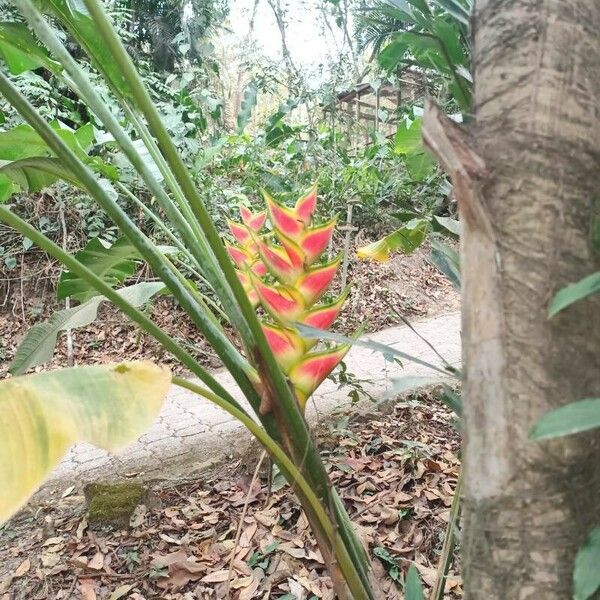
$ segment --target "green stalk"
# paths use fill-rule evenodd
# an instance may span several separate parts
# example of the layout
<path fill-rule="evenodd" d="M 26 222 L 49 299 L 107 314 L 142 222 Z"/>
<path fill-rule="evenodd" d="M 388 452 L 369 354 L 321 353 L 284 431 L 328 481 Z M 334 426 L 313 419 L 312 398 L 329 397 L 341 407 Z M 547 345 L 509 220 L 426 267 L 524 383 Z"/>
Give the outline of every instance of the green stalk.
<path fill-rule="evenodd" d="M 219 384 L 205 369 L 201 367 L 193 357 L 141 311 L 129 303 L 92 271 L 28 223 L 10 211 L 7 206 L 0 205 L 0 220 L 4 222 L 30 240 L 69 269 L 91 285 L 116 306 L 129 318 L 136 323 L 146 332 L 154 338 L 168 351 L 183 364 L 212 390 L 223 398 L 227 402 L 246 414 L 244 410 L 228 391 Z"/>
<path fill-rule="evenodd" d="M 99 184 L 91 171 L 76 156 L 12 84 L 4 74 L 0 72 L 0 91 L 10 103 L 37 132 L 54 152 L 82 183 L 87 190 L 137 249 L 159 278 L 163 281 L 208 340 L 230 371 L 250 402 L 258 407 L 260 400 L 246 374 L 252 371 L 250 366 L 220 329 L 213 322 L 214 317 L 207 307 L 201 305 L 192 297 L 183 277 L 144 234 L 136 226 L 121 208 L 106 192 Z"/>
<path fill-rule="evenodd" d="M 341 571 L 355 600 L 368 600 L 372 597 L 365 588 L 345 547 L 336 530 L 336 526 L 332 522 L 321 502 L 304 476 L 279 445 L 270 437 L 266 431 L 246 414 L 240 412 L 236 407 L 232 406 L 217 395 L 199 386 L 179 377 L 173 377 L 172 382 L 177 385 L 206 398 L 222 408 L 245 425 L 277 463 L 291 485 L 299 490 L 319 522 L 334 550 Z"/>
<path fill-rule="evenodd" d="M 451 507 L 439 564 L 436 581 L 431 596 L 431 600 L 443 600 L 447 573 L 452 560 L 455 543 L 455 529 L 457 525 L 460 512 L 461 496 L 463 476 L 461 470 L 455 490 Z"/>
<path fill-rule="evenodd" d="M 320 497 L 327 506 L 331 507 L 333 503 L 328 476 L 308 430 L 305 420 L 284 376 L 269 347 L 259 322 L 222 243 L 221 239 L 191 178 L 167 130 L 130 57 L 125 50 L 98 0 L 84 0 L 87 8 L 130 89 L 138 108 L 147 120 L 148 126 L 172 172 L 183 191 L 206 237 L 207 243 L 211 247 L 249 327 L 252 336 L 248 337 L 244 330 L 240 331 L 245 345 L 249 350 L 251 359 L 256 365 L 262 381 L 266 386 L 266 393 L 271 400 L 276 421 L 280 424 L 281 433 L 295 461 L 304 467 L 304 472 Z M 345 530 L 344 537 L 349 540 L 356 534 L 338 521 L 337 526 Z M 363 584 L 368 590 L 369 583 L 363 574 Z"/>
<path fill-rule="evenodd" d="M 266 393 L 271 400 L 290 452 L 297 464 L 301 465 L 325 505 L 331 508 L 332 498 L 328 477 L 308 431 L 306 424 L 293 395 L 267 343 L 259 323 L 215 228 L 187 170 L 165 128 L 158 112 L 142 83 L 141 79 L 97 0 L 84 0 L 107 47 L 120 68 L 122 78 L 126 83 L 138 107 L 147 120 L 150 131 L 155 138 L 164 157 L 186 198 L 197 221 L 205 235 L 207 245 L 211 248 L 239 307 L 244 321 L 239 328 L 242 338 L 252 360 L 258 367 L 259 373 L 266 387 Z M 158 269 L 151 263 L 152 252 L 146 249 L 146 259 L 160 276 L 167 281 L 167 272 L 163 272 L 165 266 L 174 269 L 166 260 L 156 262 Z M 257 411 L 256 393 L 242 373 L 243 382 L 238 382 Z M 99 201 L 98 190 L 86 184 L 91 193 Z M 192 318 L 195 305 L 187 303 L 186 310 L 191 309 Z M 184 290 L 178 290 L 184 301 L 187 295 Z M 346 531 L 344 536 L 354 536 L 353 531 Z M 205 323 L 199 328 L 204 331 L 209 326 Z M 345 523 L 338 523 L 338 528 L 345 529 Z M 218 344 L 215 348 L 227 354 Z M 122 229 L 127 223 L 123 221 L 120 225 Z"/>
<path fill-rule="evenodd" d="M 224 307 L 230 312 L 230 319 L 240 332 L 247 331 L 247 326 L 238 306 L 233 297 L 233 292 L 224 280 L 213 252 L 202 233 L 198 228 L 198 224 L 180 187 L 147 127 L 129 105 L 126 100 L 121 103 L 128 118 L 134 126 L 164 178 L 166 183 L 178 202 L 189 221 L 193 223 L 196 233 L 196 241 L 201 254 L 205 257 L 201 263 L 202 269 Z M 242 341 L 247 340 L 247 335 L 242 335 Z"/>
<path fill-rule="evenodd" d="M 174 177 L 184 194 L 206 238 L 207 246 L 211 248 L 240 309 L 245 322 L 240 324 L 240 334 L 245 345 L 252 352 L 257 331 L 264 338 L 252 307 L 248 300 L 218 233 L 177 149 L 163 123 L 160 115 L 130 57 L 112 26 L 101 4 L 96 0 L 85 0 L 85 4 L 97 27 L 99 32 L 117 64 L 124 79 L 127 83 L 138 108 L 147 120 L 149 130 L 155 139 Z M 250 313 L 257 327 L 252 327 L 252 323 L 249 319 Z M 281 374 L 282 392 L 286 384 Z M 279 369 L 272 355 L 273 365 Z"/>
<path fill-rule="evenodd" d="M 158 216 L 125 186 L 120 181 L 114 182 L 118 189 L 143 212 L 178 249 L 187 259 L 191 263 L 197 264 L 196 259 Z M 211 306 L 221 317 L 226 322 L 230 322 L 230 319 L 220 306 L 209 297 L 198 292 L 199 297 L 207 304 Z M 189 271 L 201 282 L 211 288 L 210 284 L 202 274 L 193 267 L 176 258 L 171 259 L 180 264 Z"/>

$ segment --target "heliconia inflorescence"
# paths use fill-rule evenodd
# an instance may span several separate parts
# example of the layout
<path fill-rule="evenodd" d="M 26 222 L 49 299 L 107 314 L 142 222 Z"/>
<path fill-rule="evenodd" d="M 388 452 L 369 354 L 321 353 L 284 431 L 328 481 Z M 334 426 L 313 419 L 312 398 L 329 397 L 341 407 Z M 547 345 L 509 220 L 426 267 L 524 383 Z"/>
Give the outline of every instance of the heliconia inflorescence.
<path fill-rule="evenodd" d="M 267 210 L 254 214 L 245 207 L 240 207 L 242 223 L 227 222 L 236 243 L 227 245 L 227 250 L 236 267 L 239 278 L 254 307 L 261 305 L 270 318 L 261 320 L 263 331 L 278 363 L 292 384 L 299 404 L 304 409 L 307 399 L 340 362 L 350 347 L 342 345 L 320 350 L 315 349 L 316 340 L 300 336 L 293 323 L 300 323 L 321 329 L 328 329 L 337 317 L 348 294 L 346 289 L 332 302 L 317 304 L 335 277 L 341 258 L 323 263 L 319 261 L 329 244 L 336 222 L 335 218 L 321 225 L 312 225 L 317 198 L 314 187 L 307 195 L 299 199 L 293 209 L 281 205 L 268 194 L 263 192 Z M 272 233 L 260 234 L 268 216 L 272 226 Z"/>

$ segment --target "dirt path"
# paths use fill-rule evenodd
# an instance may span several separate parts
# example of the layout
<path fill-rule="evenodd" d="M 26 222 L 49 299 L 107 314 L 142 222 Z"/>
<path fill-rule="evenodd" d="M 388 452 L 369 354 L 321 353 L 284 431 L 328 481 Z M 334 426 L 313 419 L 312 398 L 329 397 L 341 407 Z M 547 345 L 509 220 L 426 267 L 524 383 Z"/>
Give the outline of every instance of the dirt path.
<path fill-rule="evenodd" d="M 115 456 L 86 444 L 77 445 L 71 450 L 46 484 L 44 494 L 83 482 L 137 476 L 147 479 L 179 478 L 183 473 L 187 477 L 204 470 L 228 457 L 243 455 L 250 439 L 240 425 L 221 409 L 181 388 L 173 387 L 158 420 L 148 432 L 119 455 Z M 392 378 L 433 375 L 432 371 L 418 364 L 407 362 L 402 366 L 386 361 L 382 355 L 363 347 L 355 346 L 346 358 L 347 370 L 364 390 L 376 399 L 381 399 L 390 388 Z M 451 365 L 458 365 L 460 361 L 460 313 L 451 313 L 415 323 L 414 327 Z M 438 365 L 440 361 L 433 349 L 405 325 L 386 329 L 368 337 L 373 340 L 391 345 L 397 349 Z M 354 389 L 328 380 L 320 388 L 308 410 L 308 419 L 313 420 L 349 403 L 348 393 Z M 228 373 L 218 370 L 216 379 L 243 401 Z"/>

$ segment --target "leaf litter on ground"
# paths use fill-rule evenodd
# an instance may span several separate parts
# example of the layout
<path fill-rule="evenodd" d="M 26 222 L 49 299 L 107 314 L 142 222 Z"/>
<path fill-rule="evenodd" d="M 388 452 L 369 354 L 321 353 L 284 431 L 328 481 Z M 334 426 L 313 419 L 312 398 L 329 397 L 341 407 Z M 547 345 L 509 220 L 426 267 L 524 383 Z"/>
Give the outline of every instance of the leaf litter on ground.
<path fill-rule="evenodd" d="M 87 599 L 182 600 L 227 598 L 230 556 L 234 553 L 230 590 L 232 600 L 271 599 L 332 600 L 331 583 L 307 521 L 286 485 L 267 495 L 266 469 L 250 491 L 252 465 L 229 465 L 196 481 L 177 484 L 155 482 L 150 503 L 132 517 L 130 529 L 94 530 L 88 526 L 83 498 L 77 490 L 36 507 L 30 506 L 0 530 L 0 600 L 56 600 L 78 597 Z M 387 410 L 352 415 L 347 413 L 320 425 L 316 432 L 329 473 L 371 554 L 377 579 L 383 583 L 386 598 L 402 598 L 404 581 L 410 565 L 415 565 L 427 591 L 435 582 L 436 570 L 459 468 L 457 434 L 452 424 L 452 415 L 427 392 L 417 398 L 386 403 Z M 446 599 L 462 597 L 458 565 L 452 565 L 446 583 Z M 250 507 L 244 518 L 239 544 L 233 547 L 238 524 L 247 495 Z"/>

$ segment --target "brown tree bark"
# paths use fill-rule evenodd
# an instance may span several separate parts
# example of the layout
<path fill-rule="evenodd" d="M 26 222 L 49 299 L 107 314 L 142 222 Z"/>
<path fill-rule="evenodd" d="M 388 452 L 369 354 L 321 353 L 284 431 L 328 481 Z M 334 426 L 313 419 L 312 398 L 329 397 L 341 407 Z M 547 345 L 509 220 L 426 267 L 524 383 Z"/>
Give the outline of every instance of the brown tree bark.
<path fill-rule="evenodd" d="M 532 425 L 549 410 L 585 397 L 600 397 L 600 296 L 588 299 L 547 320 L 548 301 L 559 288 L 600 269 L 600 258 L 592 244 L 592 220 L 597 217 L 600 194 L 600 6 L 599 0 L 476 0 L 473 18 L 475 91 L 474 122 L 469 128 L 473 141 L 465 141 L 457 128 L 449 124 L 436 128 L 431 116 L 424 137 L 452 173 L 463 222 L 462 240 L 464 401 L 465 405 L 463 559 L 466 599 L 496 600 L 564 600 L 572 598 L 572 572 L 576 550 L 592 527 L 600 524 L 600 435 L 598 431 L 541 443 L 531 443 L 527 437 Z"/>

